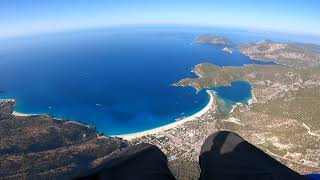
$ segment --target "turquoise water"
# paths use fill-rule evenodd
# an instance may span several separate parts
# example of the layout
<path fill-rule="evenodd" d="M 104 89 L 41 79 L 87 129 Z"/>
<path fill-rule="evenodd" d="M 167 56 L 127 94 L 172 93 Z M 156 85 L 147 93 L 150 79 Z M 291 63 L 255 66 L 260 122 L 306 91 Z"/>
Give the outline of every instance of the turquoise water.
<path fill-rule="evenodd" d="M 196 77 L 190 71 L 197 64 L 206 62 L 224 66 L 230 65 L 237 66 L 255 63 L 261 64 L 265 63 L 248 58 L 236 50 L 233 54 L 224 53 L 221 49 L 225 46 L 203 45 L 193 43 L 196 36 L 204 33 L 212 33 L 226 36 L 238 43 L 266 39 L 260 35 L 250 35 L 246 32 L 239 33 L 239 31 L 222 29 L 211 29 L 163 28 L 115 28 L 55 34 L 32 37 L 4 40 L 0 42 L 0 97 L 13 98 L 17 100 L 16 110 L 25 113 L 46 113 L 56 117 L 74 120 L 97 127 L 97 130 L 109 135 L 132 133 L 158 127 L 173 122 L 178 118 L 191 115 L 205 107 L 210 99 L 205 90 L 198 93 L 192 87 L 175 87 L 170 85 L 187 77 Z M 244 82 L 235 83 L 230 87 L 215 87 L 218 97 L 226 101 L 226 109 L 234 102 L 244 102 L 250 98 L 250 90 Z M 237 44 L 232 47 L 237 49 Z"/>
<path fill-rule="evenodd" d="M 238 103 L 246 104 L 252 97 L 252 87 L 250 83 L 245 81 L 233 81 L 230 86 L 222 86 L 214 87 L 211 89 L 215 91 L 220 103 L 220 108 L 222 112 L 229 112 L 232 108 L 232 106 Z"/>

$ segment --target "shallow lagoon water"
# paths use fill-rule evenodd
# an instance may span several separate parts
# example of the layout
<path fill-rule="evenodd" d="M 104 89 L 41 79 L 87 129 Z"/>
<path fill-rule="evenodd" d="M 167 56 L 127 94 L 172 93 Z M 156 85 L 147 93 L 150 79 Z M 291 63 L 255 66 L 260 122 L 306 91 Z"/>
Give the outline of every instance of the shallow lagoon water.
<path fill-rule="evenodd" d="M 220 50 L 225 46 L 202 45 L 193 43 L 194 38 L 204 32 L 195 30 L 186 32 L 179 29 L 129 29 L 124 30 L 110 29 L 56 34 L 10 40 L 0 44 L 0 89 L 2 98 L 13 98 L 17 100 L 16 110 L 25 113 L 47 113 L 56 117 L 70 119 L 96 126 L 98 131 L 103 132 L 107 135 L 133 133 L 153 128 L 173 122 L 178 118 L 191 115 L 202 109 L 209 102 L 209 95 L 204 91 L 197 93 L 192 87 L 174 87 L 170 85 L 186 77 L 196 77 L 190 72 L 192 67 L 200 63 L 207 62 L 222 66 L 232 65 L 239 66 L 244 64 L 261 63 L 250 59 L 237 51 L 230 55 Z M 232 92 L 239 90 L 229 87 L 217 87 L 218 96 L 227 100 L 231 97 L 231 102 L 238 102 Z M 232 39 L 240 34 L 216 30 L 214 34 L 222 34 Z M 242 93 L 244 97 L 241 101 L 247 100 L 252 89 L 244 88 Z M 251 37 L 251 41 L 264 39 L 260 37 Z M 237 83 L 233 85 L 237 88 Z"/>
<path fill-rule="evenodd" d="M 252 97 L 252 87 L 250 83 L 245 81 L 233 81 L 230 86 L 220 86 L 214 87 L 211 89 L 215 91 L 217 96 L 221 103 L 221 105 L 220 109 L 224 112 L 229 112 L 235 104 L 239 103 L 246 104 Z"/>

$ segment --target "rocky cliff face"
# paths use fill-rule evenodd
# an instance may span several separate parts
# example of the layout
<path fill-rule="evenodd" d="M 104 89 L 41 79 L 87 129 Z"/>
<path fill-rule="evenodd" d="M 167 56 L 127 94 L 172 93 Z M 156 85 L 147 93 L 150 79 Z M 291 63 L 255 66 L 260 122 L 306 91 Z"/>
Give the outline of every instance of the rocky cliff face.
<path fill-rule="evenodd" d="M 50 178 L 63 179 L 74 177 L 80 174 L 100 165 L 125 148 L 132 144 L 119 138 L 111 137 L 101 136 L 96 132 L 95 128 L 71 121 L 60 120 L 44 115 L 18 116 L 12 115 L 13 106 L 16 103 L 12 100 L 2 100 L 0 103 L 0 158 L 1 165 L 0 172 L 0 178 L 18 179 L 46 179 Z"/>

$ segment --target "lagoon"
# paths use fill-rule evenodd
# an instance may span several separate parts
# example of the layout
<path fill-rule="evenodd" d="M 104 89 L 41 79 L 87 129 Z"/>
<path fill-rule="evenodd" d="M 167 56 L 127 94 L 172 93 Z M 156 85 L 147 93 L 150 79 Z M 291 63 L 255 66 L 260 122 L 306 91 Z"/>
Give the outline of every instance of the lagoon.
<path fill-rule="evenodd" d="M 222 86 L 212 87 L 212 88 L 216 93 L 220 106 L 220 110 L 225 113 L 228 113 L 232 108 L 235 104 L 239 103 L 243 104 L 247 104 L 248 102 L 252 97 L 252 86 L 249 82 L 243 81 L 233 81 L 230 86 Z"/>

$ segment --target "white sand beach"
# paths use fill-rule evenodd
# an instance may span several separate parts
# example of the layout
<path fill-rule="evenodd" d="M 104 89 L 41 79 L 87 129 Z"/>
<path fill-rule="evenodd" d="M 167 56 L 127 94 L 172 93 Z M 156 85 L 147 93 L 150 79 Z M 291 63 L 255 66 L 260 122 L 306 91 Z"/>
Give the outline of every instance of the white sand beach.
<path fill-rule="evenodd" d="M 190 116 L 186 117 L 183 118 L 175 122 L 156 128 L 140 132 L 136 133 L 119 135 L 112 135 L 115 137 L 119 137 L 124 139 L 129 140 L 147 135 L 151 134 L 155 134 L 174 128 L 187 122 L 195 120 L 200 117 L 204 114 L 209 110 L 211 109 L 213 104 L 214 104 L 214 93 L 216 93 L 212 90 L 207 90 L 208 95 L 209 93 L 210 99 L 208 103 L 203 109 L 196 113 Z M 13 111 L 12 115 L 23 117 L 36 115 L 38 114 L 30 114 Z M 67 123 L 74 123 L 82 125 L 89 127 L 90 126 L 74 121 L 67 121 Z M 60 119 L 56 118 L 54 118 L 58 120 Z"/>
<path fill-rule="evenodd" d="M 204 114 L 209 110 L 210 110 L 212 106 L 214 103 L 214 94 L 215 92 L 211 90 L 207 90 L 207 92 L 210 96 L 210 99 L 208 103 L 203 109 L 191 116 L 189 116 L 177 121 L 160 127 L 148 130 L 136 133 L 120 135 L 113 135 L 124 139 L 129 140 L 140 137 L 145 136 L 151 134 L 155 134 L 174 128 L 187 122 L 195 120 L 200 117 Z"/>
<path fill-rule="evenodd" d="M 12 114 L 15 116 L 25 117 L 29 116 L 38 115 L 36 114 L 31 114 L 23 113 L 15 111 L 14 110 Z"/>
<path fill-rule="evenodd" d="M 59 120 L 65 122 L 66 124 L 71 123 L 77 124 L 83 126 L 87 127 L 88 128 L 92 127 L 90 126 L 76 121 L 72 121 L 59 118 L 52 118 L 55 120 Z M 12 114 L 15 116 L 25 117 L 37 115 L 42 115 L 40 114 L 31 114 L 23 113 L 15 111 L 14 110 Z M 47 114 L 43 114 L 43 115 L 47 115 L 48 116 Z"/>

